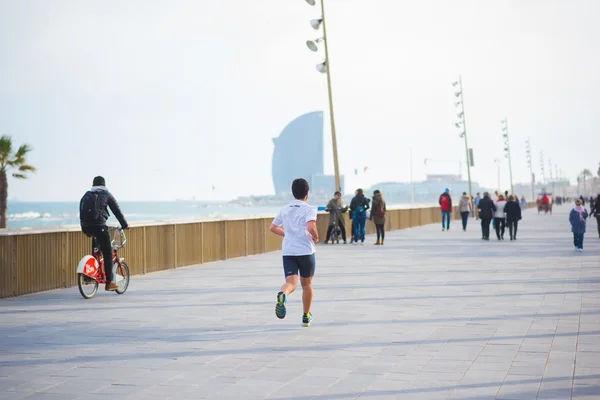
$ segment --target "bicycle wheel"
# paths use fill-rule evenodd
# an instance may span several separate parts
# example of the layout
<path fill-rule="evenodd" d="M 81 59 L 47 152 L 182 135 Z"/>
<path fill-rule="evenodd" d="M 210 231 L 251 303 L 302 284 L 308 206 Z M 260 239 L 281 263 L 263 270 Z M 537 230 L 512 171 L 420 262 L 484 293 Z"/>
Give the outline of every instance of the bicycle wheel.
<path fill-rule="evenodd" d="M 130 279 L 130 272 L 128 266 L 124 261 L 117 269 L 116 273 L 122 276 L 123 276 L 124 279 L 119 282 L 118 283 L 119 288 L 115 292 L 118 294 L 124 294 L 126 291 L 129 285 Z"/>
<path fill-rule="evenodd" d="M 77 282 L 78 287 L 81 295 L 86 299 L 91 299 L 97 293 L 98 287 L 98 282 L 94 279 L 87 276 L 81 273 L 78 273 Z"/>

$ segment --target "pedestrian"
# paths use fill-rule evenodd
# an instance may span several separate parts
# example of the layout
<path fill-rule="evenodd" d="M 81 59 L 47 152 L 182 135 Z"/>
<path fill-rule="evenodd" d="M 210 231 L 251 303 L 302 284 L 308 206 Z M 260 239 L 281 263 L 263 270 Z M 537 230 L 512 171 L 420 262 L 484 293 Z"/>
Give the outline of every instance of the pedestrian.
<path fill-rule="evenodd" d="M 325 211 L 330 213 L 329 225 L 324 243 L 327 244 L 329 240 L 334 229 L 339 228 L 340 230 L 344 245 L 347 243 L 346 236 L 346 232 L 344 220 L 343 215 L 348 209 L 348 207 L 342 207 L 341 192 L 336 191 L 333 198 L 330 200 L 325 209 Z M 339 243 L 339 236 L 338 241 Z M 333 245 L 333 238 L 332 243 Z"/>
<path fill-rule="evenodd" d="M 309 327 L 313 318 L 311 311 L 311 307 L 313 295 L 312 281 L 315 271 L 316 264 L 315 259 L 315 243 L 318 243 L 319 239 L 316 223 L 318 210 L 307 203 L 309 188 L 308 182 L 304 179 L 295 179 L 292 184 L 292 192 L 295 200 L 280 210 L 271 225 L 270 232 L 283 237 L 282 251 L 285 282 L 277 296 L 275 311 L 277 317 L 283 319 L 286 315 L 286 307 L 287 297 L 296 289 L 299 273 L 302 290 L 303 309 L 302 322 L 303 327 Z"/>
<path fill-rule="evenodd" d="M 359 239 L 363 245 L 365 238 L 365 234 L 366 212 L 369 208 L 369 201 L 365 197 L 362 189 L 357 189 L 357 194 L 352 200 L 350 205 L 350 209 L 352 210 L 354 226 L 354 243 L 358 243 Z"/>
<path fill-rule="evenodd" d="M 373 199 L 372 201 L 370 218 L 374 223 L 376 227 L 377 235 L 377 240 L 375 245 L 384 245 L 385 233 L 385 223 L 386 205 L 382 193 L 378 190 L 373 191 Z"/>
<path fill-rule="evenodd" d="M 470 196 L 468 196 L 466 192 L 463 192 L 463 195 L 462 195 L 458 206 L 459 210 L 462 220 L 463 231 L 466 231 L 467 226 L 468 218 L 472 210 L 472 205 Z"/>
<path fill-rule="evenodd" d="M 495 204 L 496 206 L 496 210 L 494 215 L 495 227 L 496 232 L 498 240 L 504 240 L 505 226 L 506 228 L 505 209 L 506 203 L 504 195 L 500 194 Z"/>
<path fill-rule="evenodd" d="M 447 187 L 444 192 L 440 195 L 439 199 L 439 203 L 441 211 L 442 217 L 442 231 L 449 230 L 450 228 L 450 220 L 452 209 L 452 200 L 449 194 L 449 190 Z"/>
<path fill-rule="evenodd" d="M 350 243 L 354 243 L 354 235 L 355 225 L 355 221 L 353 218 L 353 213 L 351 209 L 349 211 L 349 218 L 351 221 L 351 234 Z M 355 198 L 358 194 L 358 190 L 356 190 L 354 196 L 355 194 Z"/>
<path fill-rule="evenodd" d="M 494 213 L 496 210 L 496 206 L 490 196 L 488 192 L 484 192 L 484 196 L 479 203 L 478 210 L 479 208 L 479 215 L 481 220 L 482 232 L 482 240 L 489 240 L 490 230 L 490 223 L 494 217 Z"/>
<path fill-rule="evenodd" d="M 588 216 L 587 210 L 583 207 L 583 203 L 581 199 L 576 199 L 576 206 L 570 211 L 569 219 L 572 229 L 571 229 L 574 236 L 574 243 L 575 251 L 583 252 L 583 246 L 584 234 L 586 230 L 586 220 Z"/>
<path fill-rule="evenodd" d="M 522 212 L 521 207 L 518 202 L 516 196 L 510 195 L 505 207 L 506 219 L 509 231 L 510 240 L 517 240 L 518 221 L 522 219 Z"/>
<path fill-rule="evenodd" d="M 477 221 L 478 219 L 479 221 L 479 216 L 478 211 L 479 203 L 481 199 L 481 197 L 479 191 L 476 195 L 476 199 L 475 197 L 474 202 L 475 207 L 474 208 L 474 213 Z"/>
<path fill-rule="evenodd" d="M 590 212 L 590 217 L 593 216 L 596 218 L 597 222 L 597 228 L 599 236 L 600 238 L 600 194 L 599 194 L 595 202 L 593 207 L 591 207 Z"/>
<path fill-rule="evenodd" d="M 524 194 L 521 198 L 521 209 L 524 210 L 527 208 L 527 204 Z"/>

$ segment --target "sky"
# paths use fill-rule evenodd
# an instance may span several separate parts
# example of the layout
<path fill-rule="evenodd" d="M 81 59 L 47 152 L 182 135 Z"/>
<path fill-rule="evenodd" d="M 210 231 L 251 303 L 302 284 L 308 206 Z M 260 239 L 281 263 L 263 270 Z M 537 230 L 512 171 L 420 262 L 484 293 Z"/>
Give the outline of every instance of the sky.
<path fill-rule="evenodd" d="M 311 7 L 303 0 L 165 0 L 0 0 L 0 134 L 11 136 L 16 144 L 27 143 L 35 148 L 28 159 L 39 171 L 25 182 L 9 178 L 9 198 L 25 201 L 78 201 L 96 174 L 105 176 L 108 187 L 119 200 L 229 199 L 246 195 L 272 194 L 271 164 L 273 141 L 286 125 L 302 113 L 325 110 L 325 172 L 333 173 L 326 76 L 317 72 L 314 65 L 324 60 L 324 52 L 312 53 L 304 43 L 322 35 L 310 27 L 310 20 L 320 16 L 320 7 Z M 500 121 L 508 117 L 514 183 L 530 181 L 524 141 L 531 138 L 534 172 L 539 180 L 542 149 L 547 171 L 549 159 L 573 181 L 583 167 L 596 171 L 599 158 L 600 29 L 598 0 L 457 0 L 450 2 L 442 0 L 325 0 L 328 41 L 340 170 L 346 177 L 346 191 L 384 181 L 408 181 L 411 175 L 410 150 L 414 180 L 423 180 L 427 174 L 458 173 L 460 160 L 466 176 L 465 147 L 454 124 L 458 119 L 452 82 L 462 75 L 469 147 L 474 148 L 473 180 L 489 187 L 497 186 L 497 159 L 501 160 L 501 186 L 507 187 L 509 179 Z M 354 169 L 368 166 L 367 172 L 354 177 Z"/>

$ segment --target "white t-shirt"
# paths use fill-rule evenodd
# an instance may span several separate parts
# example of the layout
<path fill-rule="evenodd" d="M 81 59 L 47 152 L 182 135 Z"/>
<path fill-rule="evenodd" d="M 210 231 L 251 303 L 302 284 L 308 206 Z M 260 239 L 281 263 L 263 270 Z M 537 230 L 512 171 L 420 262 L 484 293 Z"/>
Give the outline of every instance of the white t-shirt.
<path fill-rule="evenodd" d="M 495 218 L 505 218 L 504 211 L 506 205 L 506 201 L 499 201 L 497 200 L 495 204 L 496 206 Z"/>
<path fill-rule="evenodd" d="M 280 211 L 273 221 L 273 225 L 282 226 L 285 233 L 282 246 L 282 254 L 285 256 L 296 256 L 311 255 L 315 253 L 315 246 L 312 237 L 305 227 L 308 221 L 316 221 L 317 217 L 317 212 L 316 208 L 309 205 L 305 202 L 298 200 L 294 200 L 289 204 L 280 210 Z"/>

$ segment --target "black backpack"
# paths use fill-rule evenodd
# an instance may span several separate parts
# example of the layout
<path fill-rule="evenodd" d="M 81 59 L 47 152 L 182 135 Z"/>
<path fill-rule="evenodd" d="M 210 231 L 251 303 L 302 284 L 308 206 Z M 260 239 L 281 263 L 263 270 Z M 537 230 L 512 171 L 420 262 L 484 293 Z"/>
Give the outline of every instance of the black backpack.
<path fill-rule="evenodd" d="M 100 213 L 98 201 L 99 194 L 89 191 L 85 193 L 80 202 L 80 221 L 98 221 L 100 217 Z"/>

